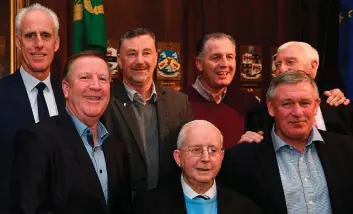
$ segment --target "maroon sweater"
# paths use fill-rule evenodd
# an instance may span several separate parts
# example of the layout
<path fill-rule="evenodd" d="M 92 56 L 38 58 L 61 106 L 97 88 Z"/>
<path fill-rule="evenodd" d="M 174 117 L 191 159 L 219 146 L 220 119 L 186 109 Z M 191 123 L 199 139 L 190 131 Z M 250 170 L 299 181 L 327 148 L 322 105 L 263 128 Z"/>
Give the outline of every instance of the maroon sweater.
<path fill-rule="evenodd" d="M 222 133 L 224 140 L 223 146 L 225 150 L 226 149 L 236 145 L 244 131 L 246 127 L 244 123 L 247 112 L 254 107 L 259 104 L 255 98 L 251 93 L 237 89 L 228 87 L 226 94 L 222 102 L 218 104 L 209 101 L 204 98 L 192 87 L 191 87 L 186 90 L 186 94 L 187 94 L 192 107 L 194 119 L 199 119 L 206 120 L 210 122 L 216 126 Z"/>

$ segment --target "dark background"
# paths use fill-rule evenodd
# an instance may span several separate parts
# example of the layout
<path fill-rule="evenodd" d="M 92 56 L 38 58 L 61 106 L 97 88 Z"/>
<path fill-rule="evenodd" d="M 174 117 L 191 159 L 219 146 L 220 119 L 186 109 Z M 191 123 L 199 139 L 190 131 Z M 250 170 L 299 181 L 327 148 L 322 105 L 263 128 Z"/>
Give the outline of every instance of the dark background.
<path fill-rule="evenodd" d="M 118 40 L 124 32 L 134 27 L 146 27 L 155 32 L 158 41 L 181 42 L 182 70 L 184 74 L 183 87 L 189 86 L 193 83 L 198 73 L 195 68 L 195 44 L 204 33 L 219 31 L 233 35 L 237 42 L 237 71 L 240 70 L 239 51 L 239 45 L 253 45 L 262 47 L 262 52 L 264 80 L 260 85 L 265 91 L 269 83 L 271 66 L 270 60 L 270 47 L 277 46 L 288 41 L 294 40 L 307 42 L 317 49 L 320 55 L 320 63 L 317 81 L 321 91 L 338 87 L 344 90 L 338 70 L 337 54 L 338 36 L 338 13 L 339 9 L 338 0 L 103 0 L 104 5 L 108 39 Z M 60 47 L 53 64 L 52 74 L 60 79 L 66 60 L 71 54 L 73 0 L 67 0 L 54 1 L 50 0 L 38 0 L 38 2 L 52 9 L 58 14 L 60 21 Z M 234 83 L 237 84 L 239 77 L 239 72 L 237 72 Z"/>

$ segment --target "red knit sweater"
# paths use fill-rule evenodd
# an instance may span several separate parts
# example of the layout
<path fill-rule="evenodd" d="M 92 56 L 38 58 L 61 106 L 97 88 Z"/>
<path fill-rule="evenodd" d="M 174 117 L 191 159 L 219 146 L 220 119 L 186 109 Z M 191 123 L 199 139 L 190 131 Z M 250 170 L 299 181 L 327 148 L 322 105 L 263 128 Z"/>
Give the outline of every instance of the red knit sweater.
<path fill-rule="evenodd" d="M 245 124 L 244 124 L 246 113 L 256 105 L 258 105 L 258 102 L 251 93 L 237 89 L 232 89 L 228 87 L 226 94 L 222 102 L 218 104 L 209 101 L 204 98 L 192 87 L 191 87 L 186 90 L 187 94 L 192 107 L 194 119 L 201 119 L 206 120 L 210 122 L 216 126 L 222 133 L 224 140 L 223 146 L 225 150 L 226 149 L 236 145 L 239 140 L 245 129 Z"/>

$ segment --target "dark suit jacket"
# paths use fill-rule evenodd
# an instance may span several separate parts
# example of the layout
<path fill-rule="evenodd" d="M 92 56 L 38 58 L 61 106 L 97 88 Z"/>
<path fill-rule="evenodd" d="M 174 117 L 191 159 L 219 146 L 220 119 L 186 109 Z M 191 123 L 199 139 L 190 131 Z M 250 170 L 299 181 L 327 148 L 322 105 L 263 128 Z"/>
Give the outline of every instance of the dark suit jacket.
<path fill-rule="evenodd" d="M 147 175 L 146 160 L 144 154 L 143 143 L 139 132 L 139 128 L 132 107 L 132 103 L 129 98 L 122 82 L 116 85 L 112 88 L 110 105 L 106 111 L 104 118 L 104 122 L 109 132 L 126 143 L 129 151 L 130 169 L 131 173 L 132 187 L 133 191 L 145 190 L 147 187 Z M 178 176 L 179 170 L 173 159 L 173 151 L 176 147 L 177 139 L 181 126 L 190 121 L 192 117 L 191 107 L 186 95 L 161 86 L 156 85 L 157 99 L 156 104 L 158 124 L 159 138 L 159 183 L 174 175 Z"/>
<path fill-rule="evenodd" d="M 328 105 L 324 100 L 320 105 L 326 128 L 326 131 L 347 135 L 353 136 L 353 112 L 352 105 L 345 106 L 343 105 L 336 107 Z M 274 120 L 269 114 L 266 105 L 260 105 L 248 112 L 246 126 L 247 124 L 246 130 L 251 131 L 269 131 L 273 128 Z"/>
<path fill-rule="evenodd" d="M 237 190 L 254 202 L 266 213 L 273 214 L 280 214 L 287 213 L 287 209 L 275 152 L 271 137 L 267 135 L 262 143 L 258 144 L 241 144 L 226 151 L 219 179 L 228 187 Z M 325 143 L 319 142 L 315 143 L 325 175 L 328 187 L 331 205 L 333 213 L 353 213 L 353 208 L 352 204 L 353 198 L 353 138 L 349 136 L 320 131 Z"/>
<path fill-rule="evenodd" d="M 29 100 L 21 75 L 18 69 L 14 74 L 5 77 L 0 80 L 0 144 L 1 148 L 0 153 L 0 213 L 7 213 L 10 198 L 9 193 L 9 187 L 13 156 L 13 143 L 15 134 L 19 129 L 28 125 L 34 123 L 34 119 Z M 52 80 L 51 81 L 59 113 L 62 114 L 65 110 L 65 103 L 61 86 L 61 82 Z"/>
<path fill-rule="evenodd" d="M 187 214 L 186 206 L 183 192 L 179 179 L 179 183 L 176 182 L 172 184 L 166 185 L 161 186 L 153 190 L 143 193 L 137 194 L 134 201 L 133 210 L 133 214 Z M 257 213 L 261 213 L 259 209 L 255 204 L 245 197 L 238 193 L 230 190 L 223 186 L 219 185 L 217 187 L 217 192 L 218 214 L 236 214 L 241 213 L 246 214 Z"/>
<path fill-rule="evenodd" d="M 57 116 L 53 117 L 49 120 L 35 124 L 25 129 L 21 129 L 16 136 L 15 160 L 14 165 L 12 183 L 12 201 L 13 213 L 46 213 L 51 210 L 51 214 L 83 214 L 90 213 L 94 214 L 125 213 L 130 209 L 131 202 L 131 197 L 128 178 L 128 163 L 126 150 L 123 143 L 116 140 L 110 136 L 103 142 L 103 148 L 106 162 L 108 178 L 108 205 L 106 204 L 100 182 L 88 153 L 70 117 L 67 115 Z"/>

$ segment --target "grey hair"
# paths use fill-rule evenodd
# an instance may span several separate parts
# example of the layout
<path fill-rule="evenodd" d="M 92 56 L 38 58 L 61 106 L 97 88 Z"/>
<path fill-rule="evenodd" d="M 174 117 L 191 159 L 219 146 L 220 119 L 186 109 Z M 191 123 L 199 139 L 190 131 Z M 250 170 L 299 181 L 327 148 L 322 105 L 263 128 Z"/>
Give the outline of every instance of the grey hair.
<path fill-rule="evenodd" d="M 308 62 L 313 61 L 317 61 L 317 62 L 319 66 L 319 56 L 318 51 L 309 44 L 304 42 L 295 41 L 291 41 L 281 45 L 277 50 L 277 54 L 294 45 L 299 47 L 302 49 L 302 53 L 305 58 L 307 61 Z"/>
<path fill-rule="evenodd" d="M 275 95 L 276 89 L 279 85 L 284 84 L 297 84 L 303 82 L 308 82 L 313 86 L 316 98 L 317 99 L 319 99 L 319 95 L 318 88 L 314 80 L 314 79 L 304 72 L 299 71 L 289 70 L 289 71 L 281 73 L 272 80 L 266 94 L 267 101 L 271 101 Z"/>
<path fill-rule="evenodd" d="M 196 46 L 196 51 L 197 57 L 201 59 L 203 58 L 205 46 L 208 40 L 209 41 L 211 39 L 219 39 L 226 38 L 230 40 L 235 47 L 236 47 L 236 42 L 234 38 L 230 35 L 225 33 L 219 32 L 215 32 L 217 33 L 212 33 L 204 35 L 199 41 Z"/>
<path fill-rule="evenodd" d="M 38 3 L 35 3 L 28 7 L 22 8 L 16 16 L 15 21 L 15 31 L 16 35 L 20 35 L 21 33 L 21 25 L 23 18 L 28 12 L 33 11 L 42 11 L 46 13 L 50 16 L 52 20 L 54 25 L 55 35 L 58 36 L 59 28 L 59 19 L 57 15 L 50 9 Z"/>
<path fill-rule="evenodd" d="M 218 128 L 208 121 L 204 120 L 194 120 L 189 122 L 184 125 L 183 126 L 180 131 L 178 136 L 177 143 L 177 149 L 180 149 L 183 144 L 184 143 L 187 136 L 188 131 L 195 126 L 200 125 L 205 125 L 210 126 L 216 130 L 220 135 L 220 140 L 222 147 L 223 145 L 223 136 L 221 132 Z"/>

